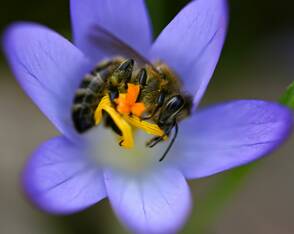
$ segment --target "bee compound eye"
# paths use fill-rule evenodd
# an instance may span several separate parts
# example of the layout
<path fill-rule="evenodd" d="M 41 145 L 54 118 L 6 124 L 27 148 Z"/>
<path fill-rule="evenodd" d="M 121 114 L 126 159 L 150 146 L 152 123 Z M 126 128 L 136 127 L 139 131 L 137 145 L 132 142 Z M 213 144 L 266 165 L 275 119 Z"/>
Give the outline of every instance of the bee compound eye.
<path fill-rule="evenodd" d="M 185 102 L 182 96 L 178 95 L 171 97 L 164 105 L 159 117 L 159 121 L 160 125 L 165 125 L 165 124 L 174 122 L 176 118 L 178 113 L 183 109 Z"/>
<path fill-rule="evenodd" d="M 181 95 L 177 95 L 172 97 L 168 100 L 168 101 L 166 105 L 166 111 L 170 112 L 171 113 L 177 112 L 183 108 L 185 103 L 185 102 L 182 96 Z"/>

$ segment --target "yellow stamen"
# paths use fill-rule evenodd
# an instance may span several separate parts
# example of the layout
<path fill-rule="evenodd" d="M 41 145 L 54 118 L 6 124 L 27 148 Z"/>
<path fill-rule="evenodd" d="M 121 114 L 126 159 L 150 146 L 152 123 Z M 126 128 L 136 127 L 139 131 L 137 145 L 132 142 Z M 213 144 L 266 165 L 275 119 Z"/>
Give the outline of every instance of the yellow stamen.
<path fill-rule="evenodd" d="M 120 139 L 120 145 L 126 148 L 132 148 L 134 145 L 134 141 L 132 131 L 132 127 L 130 126 L 141 129 L 147 133 L 156 136 L 160 136 L 158 137 L 165 136 L 162 138 L 166 141 L 167 137 L 164 132 L 158 126 L 158 125 L 150 123 L 146 121 L 142 121 L 141 119 L 136 116 L 133 115 L 131 116 L 127 114 L 121 114 L 113 107 L 108 95 L 105 95 L 101 100 L 95 112 L 95 121 L 96 125 L 100 124 L 102 120 L 102 112 L 103 110 L 107 112 L 113 120 L 122 133 L 122 137 Z"/>
<path fill-rule="evenodd" d="M 166 135 L 165 134 L 156 124 L 148 123 L 150 122 L 140 120 L 138 117 L 134 116 L 124 116 L 124 117 L 126 120 L 128 122 L 133 126 L 140 129 L 144 130 L 147 133 L 155 136 L 164 136 L 164 138 L 165 141 L 167 138 L 168 137 L 163 135 Z"/>
<path fill-rule="evenodd" d="M 95 117 L 96 125 L 97 125 L 101 122 L 102 118 L 102 110 L 106 111 L 111 117 L 122 133 L 121 142 L 121 146 L 125 147 L 126 148 L 132 148 L 134 145 L 132 130 L 130 126 L 117 111 L 113 108 L 110 100 L 108 96 L 109 95 L 107 95 L 102 98 L 95 112 Z"/>

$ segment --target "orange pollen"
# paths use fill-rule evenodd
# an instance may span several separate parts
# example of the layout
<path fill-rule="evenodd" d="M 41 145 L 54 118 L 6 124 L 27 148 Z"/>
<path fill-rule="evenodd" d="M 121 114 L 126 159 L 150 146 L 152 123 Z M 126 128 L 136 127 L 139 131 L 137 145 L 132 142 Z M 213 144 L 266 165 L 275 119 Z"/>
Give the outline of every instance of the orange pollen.
<path fill-rule="evenodd" d="M 122 114 L 127 114 L 127 115 L 131 113 L 138 117 L 142 117 L 141 116 L 145 110 L 145 106 L 144 103 L 140 102 L 136 102 L 140 92 L 140 87 L 141 86 L 129 83 L 128 84 L 128 88 L 127 93 L 125 93 L 119 94 L 119 96 L 116 100 L 115 98 L 115 102 L 117 105 L 117 111 Z"/>

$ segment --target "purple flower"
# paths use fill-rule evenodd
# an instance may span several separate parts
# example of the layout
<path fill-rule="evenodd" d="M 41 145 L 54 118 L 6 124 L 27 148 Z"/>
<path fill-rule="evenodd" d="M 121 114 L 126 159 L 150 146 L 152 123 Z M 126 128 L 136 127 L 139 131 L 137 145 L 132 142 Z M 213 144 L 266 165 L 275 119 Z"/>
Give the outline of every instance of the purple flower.
<path fill-rule="evenodd" d="M 195 111 L 190 118 L 180 123 L 180 131 L 177 141 L 165 160 L 158 162 L 165 145 L 161 144 L 153 149 L 142 147 L 145 135 L 141 131 L 136 139 L 136 147 L 131 150 L 122 149 L 115 144 L 110 130 L 97 127 L 87 135 L 79 136 L 73 127 L 71 116 L 72 101 L 76 90 L 85 74 L 91 70 L 95 64 L 104 58 L 116 55 L 125 54 L 124 47 L 117 45 L 115 40 L 110 40 L 116 37 L 152 61 L 160 59 L 167 63 L 182 79 L 186 90 L 194 96 L 195 108 L 202 97 L 215 68 L 223 45 L 227 28 L 227 5 L 225 0 L 196 0 L 187 5 L 163 31 L 156 40 L 152 43 L 150 22 L 143 0 L 71 0 L 71 11 L 74 39 L 74 45 L 46 27 L 31 23 L 20 23 L 12 25 L 6 32 L 4 38 L 4 48 L 10 64 L 18 81 L 25 91 L 62 134 L 46 142 L 34 152 L 25 169 L 23 178 L 25 190 L 34 203 L 46 211 L 56 214 L 68 214 L 80 211 L 107 197 L 121 222 L 134 232 L 141 233 L 174 233 L 184 224 L 191 207 L 191 195 L 186 179 L 194 179 L 212 175 L 228 169 L 248 163 L 269 153 L 278 147 L 288 136 L 292 122 L 291 114 L 288 109 L 277 104 L 259 100 L 242 100 L 225 103 Z M 111 33 L 102 43 L 94 43 L 88 38 L 96 24 Z"/>

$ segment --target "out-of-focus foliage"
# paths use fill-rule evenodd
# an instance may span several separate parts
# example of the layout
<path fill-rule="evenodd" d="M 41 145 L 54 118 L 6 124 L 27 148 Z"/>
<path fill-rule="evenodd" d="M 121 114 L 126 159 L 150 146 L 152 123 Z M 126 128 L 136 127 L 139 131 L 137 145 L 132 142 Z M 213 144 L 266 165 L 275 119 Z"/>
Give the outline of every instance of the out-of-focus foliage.
<path fill-rule="evenodd" d="M 196 233 L 207 233 L 211 224 L 215 222 L 225 207 L 246 180 L 251 171 L 254 169 L 257 163 L 256 162 L 249 165 L 243 166 L 229 171 L 220 175 L 216 185 L 212 187 L 204 198 L 199 198 L 199 201 L 197 203 L 197 207 L 193 213 L 193 214 L 186 226 L 183 234 Z"/>
<path fill-rule="evenodd" d="M 288 106 L 289 107 L 294 109 L 294 81 L 287 89 L 283 96 L 281 97 L 280 102 L 283 104 Z"/>

